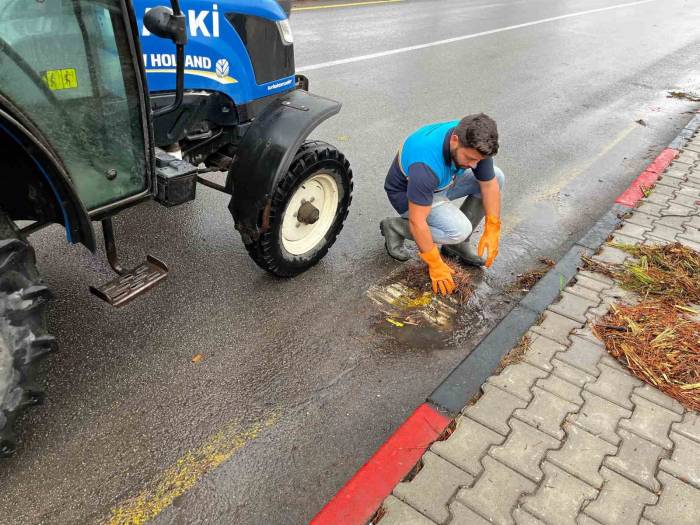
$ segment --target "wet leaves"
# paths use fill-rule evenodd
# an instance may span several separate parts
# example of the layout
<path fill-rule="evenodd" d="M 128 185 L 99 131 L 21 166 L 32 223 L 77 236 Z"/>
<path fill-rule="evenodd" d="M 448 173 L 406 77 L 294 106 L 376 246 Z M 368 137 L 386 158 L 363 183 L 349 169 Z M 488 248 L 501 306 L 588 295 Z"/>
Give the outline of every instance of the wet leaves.
<path fill-rule="evenodd" d="M 516 291 L 527 292 L 555 265 L 554 261 L 548 258 L 542 258 L 538 261 L 543 265 L 539 267 L 517 275 L 515 283 L 508 287 L 509 291 Z"/>

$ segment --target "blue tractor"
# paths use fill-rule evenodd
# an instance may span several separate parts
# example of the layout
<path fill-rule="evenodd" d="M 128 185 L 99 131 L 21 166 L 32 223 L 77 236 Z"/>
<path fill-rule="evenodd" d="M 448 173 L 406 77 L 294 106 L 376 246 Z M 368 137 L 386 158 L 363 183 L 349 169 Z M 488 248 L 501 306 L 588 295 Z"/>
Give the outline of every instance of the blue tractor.
<path fill-rule="evenodd" d="M 0 457 L 16 450 L 12 424 L 23 408 L 42 400 L 41 384 L 35 377 L 38 362 L 57 347 L 46 328 L 46 307 L 51 295 L 36 268 L 34 250 L 27 237 L 48 224 L 62 224 L 68 241 L 97 251 L 93 222 L 101 222 L 107 258 L 118 277 L 90 291 L 114 306 L 121 306 L 165 279 L 168 267 L 154 256 L 132 269 L 122 268 L 117 255 L 112 219 L 122 210 L 152 200 L 171 207 L 194 200 L 198 182 L 231 195 L 229 209 L 247 250 L 258 266 L 279 277 L 295 276 L 317 263 L 327 252 L 341 230 L 351 201 L 352 173 L 344 155 L 326 142 L 306 140 L 317 125 L 340 111 L 340 103 L 309 93 L 307 79 L 295 74 L 292 32 L 289 21 L 292 1 L 258 0 L 170 0 L 170 7 L 158 6 L 158 0 L 0 0 L 0 151 L 3 157 L 3 175 L 0 179 Z M 226 172 L 225 182 L 203 177 L 206 172 Z"/>
<path fill-rule="evenodd" d="M 154 115 L 154 144 L 175 156 L 208 170 L 229 172 L 225 185 L 213 184 L 201 177 L 199 181 L 231 195 L 230 211 L 251 257 L 264 269 L 278 276 L 292 276 L 307 269 L 323 257 L 341 229 L 351 200 L 352 183 L 350 165 L 336 148 L 324 142 L 304 141 L 313 129 L 340 110 L 340 103 L 308 93 L 308 79 L 295 74 L 293 35 L 289 19 L 291 0 L 187 0 L 182 2 L 182 16 L 187 32 L 187 45 L 184 54 L 184 95 L 176 110 L 160 115 L 162 108 L 173 104 L 177 90 L 177 47 L 171 42 L 155 35 L 144 26 L 144 17 L 160 0 L 134 0 L 139 26 L 143 58 Z"/>

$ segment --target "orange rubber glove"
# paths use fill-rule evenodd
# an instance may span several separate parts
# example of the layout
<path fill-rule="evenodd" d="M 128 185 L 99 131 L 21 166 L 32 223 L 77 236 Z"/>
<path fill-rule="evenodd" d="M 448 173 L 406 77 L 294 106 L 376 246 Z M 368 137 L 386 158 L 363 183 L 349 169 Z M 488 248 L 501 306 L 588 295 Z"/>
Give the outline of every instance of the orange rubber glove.
<path fill-rule="evenodd" d="M 453 293 L 455 286 L 452 276 L 452 270 L 443 261 L 440 256 L 439 249 L 435 246 L 428 252 L 418 254 L 428 266 L 429 273 L 432 283 L 433 291 L 436 295 L 439 291 L 442 295 L 447 295 Z"/>
<path fill-rule="evenodd" d="M 485 249 L 488 253 L 488 255 L 485 264 L 486 267 L 490 267 L 498 254 L 498 250 L 501 224 L 499 217 L 487 216 L 485 220 L 485 229 L 479 242 L 477 252 L 480 257 L 482 257 Z"/>

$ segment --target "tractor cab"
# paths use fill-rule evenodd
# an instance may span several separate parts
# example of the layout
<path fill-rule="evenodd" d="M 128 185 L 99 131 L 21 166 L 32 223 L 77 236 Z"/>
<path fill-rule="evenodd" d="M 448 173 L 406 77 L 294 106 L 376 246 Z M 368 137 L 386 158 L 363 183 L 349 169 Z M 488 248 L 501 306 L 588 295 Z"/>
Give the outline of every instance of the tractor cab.
<path fill-rule="evenodd" d="M 52 219 L 65 225 L 70 240 L 89 241 L 92 232 L 84 231 L 70 220 L 85 212 L 91 217 L 102 216 L 126 203 L 148 196 L 152 181 L 150 123 L 138 53 L 133 15 L 120 0 L 98 0 L 30 2 L 23 0 L 5 0 L 0 10 L 0 120 L 3 151 L 14 151 L 13 162 L 21 162 L 24 149 L 30 136 L 44 148 L 52 166 L 34 164 L 31 178 L 12 177 L 9 190 L 17 197 L 2 205 L 17 218 L 44 222 Z M 29 186 L 39 185 L 38 194 L 26 202 Z M 59 172 L 45 177 L 41 170 Z M 64 179 L 54 184 L 56 178 Z"/>

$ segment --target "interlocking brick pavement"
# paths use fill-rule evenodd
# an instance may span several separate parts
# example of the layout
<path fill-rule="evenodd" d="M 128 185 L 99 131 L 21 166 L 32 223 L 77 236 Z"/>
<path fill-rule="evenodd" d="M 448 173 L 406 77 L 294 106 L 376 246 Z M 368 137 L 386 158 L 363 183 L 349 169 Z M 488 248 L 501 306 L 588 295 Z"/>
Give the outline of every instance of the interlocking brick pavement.
<path fill-rule="evenodd" d="M 634 481 L 652 491 L 657 492 L 660 488 L 656 475 L 660 459 L 668 456 L 668 451 L 662 447 L 623 429 L 619 429 L 618 433 L 622 439 L 620 446 L 616 454 L 606 458 L 605 466 Z"/>
<path fill-rule="evenodd" d="M 522 496 L 533 491 L 538 486 L 522 475 L 487 455 L 483 459 L 484 470 L 482 474 L 476 481 L 472 487 L 462 489 L 456 499 L 472 510 L 493 523 L 500 525 L 505 525 L 513 523 L 512 510 L 518 503 Z"/>
<path fill-rule="evenodd" d="M 467 417 L 462 416 L 457 419 L 456 427 L 450 439 L 435 442 L 431 447 L 431 451 L 452 463 L 471 475 L 476 476 L 482 472 L 483 468 L 480 461 L 491 446 L 500 444 L 504 441 L 505 437 Z"/>
<path fill-rule="evenodd" d="M 605 457 L 616 452 L 616 447 L 585 430 L 575 425 L 568 425 L 566 429 L 567 437 L 561 449 L 549 452 L 547 460 L 574 476 L 584 481 L 595 488 L 600 488 L 603 483 L 603 479 L 599 471 Z"/>
<path fill-rule="evenodd" d="M 660 493 L 659 500 L 656 505 L 645 507 L 644 516 L 656 525 L 697 525 L 700 514 L 700 491 L 691 485 L 663 472 L 659 472 L 658 477 L 663 487 Z"/>
<path fill-rule="evenodd" d="M 494 458 L 535 482 L 541 481 L 543 474 L 540 468 L 540 464 L 549 449 L 560 447 L 560 441 L 523 422 L 513 418 L 510 422 L 511 430 L 504 444 L 493 448 L 490 453 Z"/>
<path fill-rule="evenodd" d="M 672 432 L 669 437 L 675 444 L 671 458 L 662 460 L 659 467 L 664 471 L 687 483 L 691 484 L 698 489 L 700 489 L 700 455 L 698 451 L 696 443 L 678 433 Z"/>
<path fill-rule="evenodd" d="M 483 395 L 457 418 L 455 431 L 445 440 L 434 443 L 423 458 L 423 469 L 410 481 L 401 482 L 385 502 L 381 524 L 495 524 L 660 525 L 700 524 L 700 415 L 638 379 L 610 355 L 591 331 L 591 322 L 608 311 L 612 303 L 633 303 L 639 299 L 603 275 L 581 270 L 527 334 L 527 349 L 521 362 L 512 364 L 486 381 L 482 387 Z M 655 191 L 625 219 L 616 236 L 629 242 L 680 242 L 700 250 L 700 134 L 661 177 Z M 630 255 L 606 244 L 593 258 L 606 262 L 623 263 Z"/>
<path fill-rule="evenodd" d="M 544 481 L 540 484 L 534 494 L 523 498 L 523 507 L 537 517 L 548 523 L 558 523 L 563 525 L 576 523 L 576 518 L 584 505 L 596 497 L 598 490 L 560 468 L 550 463 L 545 461 L 542 466 L 546 476 Z"/>
<path fill-rule="evenodd" d="M 448 504 L 461 486 L 470 485 L 474 477 L 433 453 L 429 451 L 422 457 L 422 468 L 411 481 L 399 483 L 394 489 L 393 494 L 400 499 L 431 519 L 437 522 L 443 522 L 449 517 Z"/>
<path fill-rule="evenodd" d="M 598 521 L 606 525 L 636 525 L 639 521 L 646 505 L 655 504 L 658 499 L 656 495 L 625 477 L 618 474 L 606 468 L 602 468 L 601 473 L 605 481 L 596 499 L 585 507 L 584 512 Z"/>

